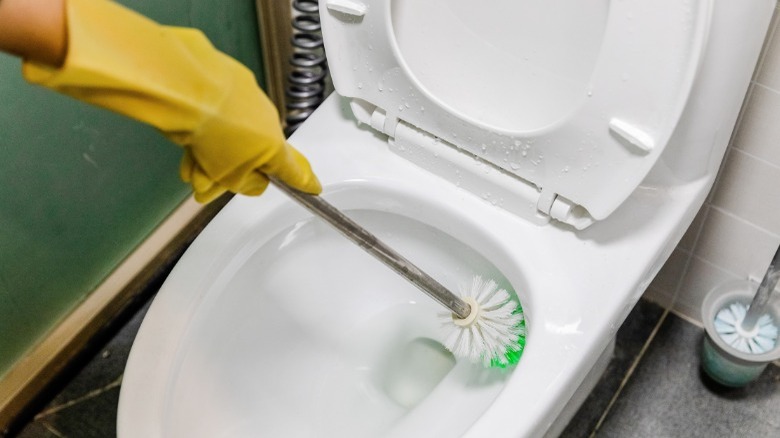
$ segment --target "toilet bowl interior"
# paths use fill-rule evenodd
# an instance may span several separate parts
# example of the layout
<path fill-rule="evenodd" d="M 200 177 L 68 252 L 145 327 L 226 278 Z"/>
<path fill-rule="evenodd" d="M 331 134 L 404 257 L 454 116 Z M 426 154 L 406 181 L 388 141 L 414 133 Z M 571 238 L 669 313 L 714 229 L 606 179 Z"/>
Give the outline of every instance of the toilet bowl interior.
<path fill-rule="evenodd" d="M 217 436 L 221 434 L 264 433 L 281 436 L 369 436 L 402 434 L 404 430 L 446 430 L 451 437 L 463 432 L 490 405 L 513 370 L 486 370 L 475 364 L 459 363 L 441 346 L 441 324 L 437 317 L 443 308 L 318 220 L 310 218 L 295 222 L 271 237 L 254 239 L 239 249 L 198 305 L 180 344 L 165 396 L 165 436 Z M 474 274 L 490 277 L 513 294 L 511 283 L 487 258 L 452 236 L 412 218 L 375 210 L 350 210 L 348 214 L 453 290 L 469 282 Z"/>

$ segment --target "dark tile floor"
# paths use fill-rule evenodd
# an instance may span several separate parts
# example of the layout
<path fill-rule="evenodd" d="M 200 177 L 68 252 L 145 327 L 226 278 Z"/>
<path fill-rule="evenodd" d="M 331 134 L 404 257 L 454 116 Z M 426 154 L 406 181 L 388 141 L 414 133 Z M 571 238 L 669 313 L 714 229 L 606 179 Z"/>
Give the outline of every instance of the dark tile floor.
<path fill-rule="evenodd" d="M 123 372 L 133 341 L 152 300 L 148 300 L 111 339 L 90 358 L 80 370 L 56 392 L 48 402 L 18 434 L 18 438 L 107 438 L 116 436 L 116 415 Z"/>
<path fill-rule="evenodd" d="M 700 375 L 698 353 L 703 333 L 701 329 L 649 302 L 640 301 L 618 332 L 615 355 L 597 386 L 562 434 L 566 438 L 591 437 L 708 437 L 780 437 L 780 368 L 773 365 L 755 382 L 743 389 L 726 391 Z M 148 306 L 148 302 L 73 376 L 23 428 L 17 436 L 21 438 L 63 438 L 115 437 L 116 412 L 122 373 L 133 340 Z"/>

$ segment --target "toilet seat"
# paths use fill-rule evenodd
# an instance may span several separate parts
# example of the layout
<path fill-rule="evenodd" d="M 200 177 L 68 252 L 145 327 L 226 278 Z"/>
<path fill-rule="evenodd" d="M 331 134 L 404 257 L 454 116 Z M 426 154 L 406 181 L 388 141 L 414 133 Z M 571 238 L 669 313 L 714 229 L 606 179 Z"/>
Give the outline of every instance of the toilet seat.
<path fill-rule="evenodd" d="M 464 187 L 485 198 L 486 187 L 501 187 L 503 208 L 534 220 L 539 214 L 565 222 L 580 229 L 609 216 L 636 189 L 663 152 L 686 103 L 707 37 L 712 0 L 643 2 L 637 0 L 605 1 L 579 9 L 576 0 L 546 7 L 523 2 L 497 1 L 490 3 L 461 0 L 324 0 L 321 17 L 327 55 L 337 93 L 353 99 L 352 109 L 359 121 L 387 134 L 400 153 L 419 148 L 416 154 L 402 154 L 433 172 L 454 180 L 453 162 Z M 525 107 L 516 124 L 503 115 L 512 111 L 512 92 L 503 97 L 496 93 L 482 100 L 473 97 L 480 91 L 481 74 L 491 75 L 482 82 L 510 83 L 523 60 L 505 61 L 506 50 L 484 55 L 513 35 L 522 35 L 505 19 L 506 28 L 491 33 L 495 21 L 504 16 L 531 16 L 531 21 L 550 23 L 569 12 L 573 15 L 567 23 L 597 23 L 581 28 L 590 51 L 588 60 L 565 63 L 537 82 L 548 89 Z M 533 118 L 534 108 L 547 103 L 565 82 L 558 74 L 576 66 L 579 88 L 573 87 L 547 115 L 530 124 L 522 121 Z M 485 168 L 471 169 L 459 163 L 459 154 L 492 169 L 491 182 L 480 184 Z M 480 107 L 499 107 L 488 118 L 479 115 Z M 478 65 L 457 63 L 456 57 L 482 60 Z M 448 76 L 441 65 L 460 67 Z M 563 47 L 558 55 L 572 56 L 570 47 Z M 447 14 L 455 19 L 436 19 Z M 473 93 L 464 87 L 479 88 Z M 446 47 L 450 39 L 456 46 Z"/>

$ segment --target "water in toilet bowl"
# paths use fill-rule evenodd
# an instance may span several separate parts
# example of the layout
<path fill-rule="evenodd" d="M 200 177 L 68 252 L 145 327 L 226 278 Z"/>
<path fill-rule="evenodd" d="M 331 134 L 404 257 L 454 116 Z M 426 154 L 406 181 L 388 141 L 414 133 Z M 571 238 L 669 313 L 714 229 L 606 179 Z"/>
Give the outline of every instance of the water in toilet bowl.
<path fill-rule="evenodd" d="M 403 436 L 408 425 L 461 433 L 493 402 L 512 370 L 485 370 L 478 364 L 458 362 L 441 346 L 440 306 L 315 218 L 298 222 L 263 243 L 248 244 L 223 272 L 193 317 L 166 397 L 177 403 L 166 403 L 166 429 L 170 436 L 186 436 L 195 430 L 199 436 L 237 436 L 261 430 L 271 436 Z M 408 218 L 389 213 L 354 209 L 348 213 L 451 288 L 470 279 L 475 274 L 491 277 L 514 295 L 508 280 L 488 260 L 473 249 L 441 231 Z"/>

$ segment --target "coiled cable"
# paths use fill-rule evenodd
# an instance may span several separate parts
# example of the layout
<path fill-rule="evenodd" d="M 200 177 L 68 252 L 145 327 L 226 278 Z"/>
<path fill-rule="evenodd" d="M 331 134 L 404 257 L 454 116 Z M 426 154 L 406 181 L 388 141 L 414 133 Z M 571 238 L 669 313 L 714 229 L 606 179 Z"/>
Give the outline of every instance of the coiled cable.
<path fill-rule="evenodd" d="M 293 34 L 291 41 L 293 50 L 290 60 L 291 70 L 287 79 L 287 86 L 285 91 L 287 99 L 286 108 L 286 126 L 285 133 L 288 137 L 302 124 L 321 103 L 324 99 L 326 78 L 328 74 L 328 70 L 321 31 L 319 12 L 319 6 L 317 0 L 293 0 L 292 5 L 294 12 L 294 16 L 292 20 Z"/>

